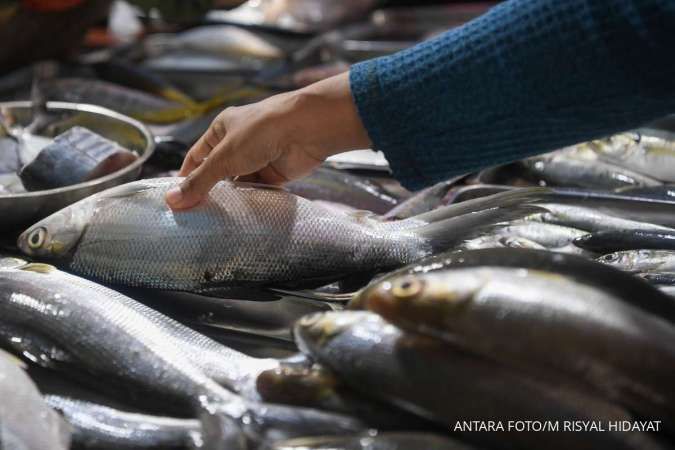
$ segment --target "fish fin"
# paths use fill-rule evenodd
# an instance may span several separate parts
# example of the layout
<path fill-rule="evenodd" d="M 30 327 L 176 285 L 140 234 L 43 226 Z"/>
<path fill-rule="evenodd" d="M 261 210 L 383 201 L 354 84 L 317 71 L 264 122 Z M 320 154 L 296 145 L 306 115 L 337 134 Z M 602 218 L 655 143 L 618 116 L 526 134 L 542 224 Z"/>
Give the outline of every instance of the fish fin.
<path fill-rule="evenodd" d="M 142 182 L 136 182 L 123 185 L 119 186 L 99 194 L 100 195 L 99 199 L 127 198 L 149 190 L 154 188 L 157 186 L 150 184 L 145 184 Z"/>
<path fill-rule="evenodd" d="M 54 266 L 48 264 L 40 263 L 29 263 L 16 269 L 26 271 L 44 274 L 50 273 L 57 270 Z"/>
<path fill-rule="evenodd" d="M 311 290 L 297 290 L 278 288 L 268 288 L 270 291 L 289 296 L 328 302 L 349 302 L 355 294 L 355 292 L 334 294 Z"/>
<path fill-rule="evenodd" d="M 432 253 L 448 250 L 470 236 L 474 236 L 480 228 L 490 227 L 498 223 L 521 218 L 543 210 L 539 207 L 528 205 L 523 205 L 515 207 L 494 207 L 430 223 L 412 230 L 410 232 L 425 239 L 429 242 Z"/>
<path fill-rule="evenodd" d="M 459 203 L 453 204 L 411 217 L 413 219 L 424 221 L 428 223 L 437 222 L 471 213 L 485 210 L 490 208 L 515 206 L 537 201 L 541 201 L 553 192 L 549 188 L 535 187 L 531 188 L 525 188 L 515 189 L 469 200 Z"/>

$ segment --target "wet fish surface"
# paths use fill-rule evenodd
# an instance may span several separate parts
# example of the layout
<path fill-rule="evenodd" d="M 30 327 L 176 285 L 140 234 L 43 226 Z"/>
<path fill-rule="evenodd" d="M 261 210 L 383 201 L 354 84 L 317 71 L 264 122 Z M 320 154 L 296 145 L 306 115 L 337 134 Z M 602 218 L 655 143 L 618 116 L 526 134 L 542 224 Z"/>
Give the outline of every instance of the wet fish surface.
<path fill-rule="evenodd" d="M 372 291 L 365 305 L 394 323 L 408 330 L 430 334 L 481 355 L 521 368 L 567 376 L 576 381 L 586 383 L 610 399 L 625 405 L 647 417 L 659 418 L 671 424 L 675 413 L 671 405 L 675 392 L 669 382 L 675 362 L 675 353 L 669 343 L 675 339 L 675 328 L 670 324 L 599 290 L 550 272 L 496 268 L 476 268 L 451 270 L 395 279 Z"/>
<path fill-rule="evenodd" d="M 675 232 L 638 230 L 632 230 L 609 230 L 596 232 L 579 237 L 574 240 L 574 244 L 579 247 L 596 252 L 605 253 L 616 251 L 629 250 L 649 249 L 662 250 L 675 250 Z"/>
<path fill-rule="evenodd" d="M 600 418 L 620 420 L 629 417 L 624 410 L 564 383 L 554 375 L 544 382 L 527 374 L 456 349 L 437 340 L 406 334 L 376 315 L 368 312 L 331 312 L 312 315 L 300 320 L 295 330 L 300 349 L 332 369 L 347 382 L 365 395 L 376 396 L 436 421 L 444 427 L 454 427 L 458 420 L 495 420 L 499 421 L 536 419 L 541 420 Z M 481 433 L 457 432 L 463 440 L 491 448 L 541 448 L 544 442 L 547 448 L 630 448 L 654 445 L 649 436 L 636 434 L 628 437 L 620 433 L 584 434 L 489 432 Z"/>
<path fill-rule="evenodd" d="M 347 205 L 357 209 L 370 211 L 376 214 L 383 214 L 400 203 L 401 198 L 384 189 L 381 185 L 366 178 L 353 175 L 341 170 L 320 167 L 306 177 L 287 183 L 284 187 L 292 193 L 311 200 L 323 200 Z"/>
<path fill-rule="evenodd" d="M 109 407 L 71 398 L 49 395 L 44 398 L 48 404 L 62 415 L 73 428 L 73 446 L 84 449 L 131 449 L 135 450 L 148 449 L 163 449 L 184 448 L 188 446 L 196 446 L 201 439 L 201 428 L 199 420 L 149 416 L 149 415 L 120 411 Z"/>
<path fill-rule="evenodd" d="M 6 353 L 0 350 L 0 412 L 0 449 L 7 450 L 67 450 L 70 445 L 70 429 L 57 413 L 47 405 L 33 382 L 18 364 L 18 360 Z"/>
<path fill-rule="evenodd" d="M 205 204 L 187 212 L 172 212 L 164 202 L 165 193 L 182 181 L 178 178 L 139 181 L 106 191 L 74 204 L 36 224 L 19 237 L 19 247 L 29 255 L 59 259 L 74 272 L 106 282 L 143 287 L 200 292 L 231 287 L 275 284 L 306 279 L 335 278 L 359 271 L 399 266 L 430 253 L 436 239 L 450 234 L 443 222 L 407 229 L 405 222 L 383 223 L 361 217 L 332 212 L 282 190 L 222 182 L 216 186 Z"/>
<path fill-rule="evenodd" d="M 342 416 L 308 409 L 287 407 L 248 401 L 220 386 L 191 360 L 185 348 L 180 346 L 167 330 L 143 315 L 122 298 L 111 298 L 101 295 L 92 298 L 92 290 L 77 278 L 44 265 L 30 264 L 20 268 L 0 271 L 0 310 L 4 322 L 36 330 L 54 341 L 75 356 L 92 371 L 123 379 L 127 382 L 180 404 L 192 412 L 209 411 L 214 420 L 220 417 L 233 421 L 249 439 L 256 441 L 287 438 L 304 435 L 308 433 L 329 434 L 360 430 L 362 426 L 358 421 Z"/>
<path fill-rule="evenodd" d="M 598 257 L 596 260 L 603 263 L 632 273 L 643 272 L 670 272 L 675 271 L 675 251 L 671 250 L 654 250 L 641 249 L 637 250 L 630 250 L 620 251 Z"/>

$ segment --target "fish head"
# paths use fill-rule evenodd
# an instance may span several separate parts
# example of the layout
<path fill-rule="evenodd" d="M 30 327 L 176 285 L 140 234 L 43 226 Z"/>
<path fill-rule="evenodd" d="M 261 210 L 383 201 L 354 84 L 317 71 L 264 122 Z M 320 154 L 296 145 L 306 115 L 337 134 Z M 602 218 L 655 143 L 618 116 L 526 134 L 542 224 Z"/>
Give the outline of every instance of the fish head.
<path fill-rule="evenodd" d="M 274 403 L 293 404 L 301 406 L 316 405 L 324 398 L 334 395 L 333 391 L 338 383 L 337 378 L 325 369 L 314 365 L 308 367 L 292 365 L 281 365 L 280 367 L 261 372 L 256 379 L 257 391 L 265 402 Z"/>
<path fill-rule="evenodd" d="M 372 290 L 364 301 L 366 308 L 377 313 L 388 321 L 404 329 L 416 330 L 420 324 L 441 325 L 460 315 L 469 304 L 480 287 L 475 278 L 470 276 L 465 280 L 462 276 L 444 275 L 430 273 L 428 274 L 407 275 L 383 282 L 376 288 Z"/>
<path fill-rule="evenodd" d="M 17 245 L 24 254 L 35 257 L 54 259 L 63 259 L 70 255 L 80 241 L 95 212 L 96 202 L 86 199 L 61 210 L 36 223 L 21 234 L 18 239 Z"/>
<path fill-rule="evenodd" d="M 606 254 L 597 258 L 597 261 L 601 262 L 604 264 L 608 265 L 624 270 L 629 270 L 634 266 L 636 253 L 631 251 L 619 251 L 607 254 Z"/>

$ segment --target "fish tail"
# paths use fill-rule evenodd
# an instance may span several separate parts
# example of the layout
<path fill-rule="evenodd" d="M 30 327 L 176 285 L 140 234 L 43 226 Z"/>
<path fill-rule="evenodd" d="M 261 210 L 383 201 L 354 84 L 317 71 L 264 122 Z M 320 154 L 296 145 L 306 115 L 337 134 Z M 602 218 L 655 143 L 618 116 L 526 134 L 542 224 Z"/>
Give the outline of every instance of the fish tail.
<path fill-rule="evenodd" d="M 515 206 L 542 200 L 552 193 L 549 188 L 534 187 L 530 188 L 515 189 L 469 200 L 459 203 L 453 204 L 411 217 L 411 218 L 429 223 L 438 222 L 475 212 L 497 207 L 506 207 Z"/>
<path fill-rule="evenodd" d="M 492 207 L 433 222 L 415 229 L 410 232 L 424 239 L 429 246 L 432 253 L 446 251 L 461 243 L 466 239 L 480 233 L 481 230 L 486 230 L 496 224 L 522 218 L 534 213 L 540 212 L 541 208 L 530 205 L 518 205 L 520 206 Z"/>

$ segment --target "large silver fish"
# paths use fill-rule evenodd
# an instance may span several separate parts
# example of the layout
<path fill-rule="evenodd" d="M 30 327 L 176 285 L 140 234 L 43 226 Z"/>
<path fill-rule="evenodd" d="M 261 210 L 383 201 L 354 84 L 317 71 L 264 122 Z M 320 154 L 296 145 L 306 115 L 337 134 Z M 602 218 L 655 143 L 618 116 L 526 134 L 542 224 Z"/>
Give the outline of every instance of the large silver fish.
<path fill-rule="evenodd" d="M 78 278 L 40 264 L 32 264 L 14 269 L 0 270 L 0 316 L 3 322 L 44 335 L 67 351 L 92 372 L 114 377 L 185 406 L 193 413 L 204 410 L 236 422 L 247 436 L 254 440 L 273 439 L 305 435 L 309 432 L 319 434 L 330 434 L 362 429 L 359 422 L 345 417 L 302 408 L 294 408 L 249 401 L 225 389 L 210 377 L 193 359 L 203 346 L 196 344 L 191 350 L 180 344 L 170 331 L 174 326 L 164 326 L 139 311 L 133 300 L 120 296 L 96 295 L 89 284 Z"/>
<path fill-rule="evenodd" d="M 19 361 L 4 351 L 0 351 L 0 450 L 68 450 L 70 443 L 70 427 L 45 402 L 36 386 L 19 365 Z"/>
<path fill-rule="evenodd" d="M 18 246 L 29 256 L 62 259 L 71 271 L 106 282 L 144 287 L 200 292 L 241 286 L 279 284 L 309 279 L 337 278 L 348 273 L 400 266 L 431 253 L 436 240 L 450 233 L 443 222 L 426 225 L 415 220 L 385 223 L 366 217 L 331 212 L 309 201 L 282 190 L 222 182 L 215 186 L 204 204 L 190 211 L 172 212 L 164 201 L 165 192 L 182 181 L 178 177 L 139 181 L 111 189 L 74 204 L 37 223 L 19 237 Z"/>
<path fill-rule="evenodd" d="M 541 380 L 533 373 L 522 372 L 464 352 L 439 341 L 404 333 L 375 314 L 364 312 L 332 312 L 314 314 L 300 320 L 295 329 L 300 348 L 336 372 L 338 376 L 365 395 L 377 397 L 434 420 L 450 431 L 455 431 L 464 440 L 491 448 L 519 449 L 622 448 L 627 449 L 660 448 L 649 436 L 641 434 L 607 433 L 584 434 L 570 433 L 522 433 L 506 430 L 502 432 L 475 432 L 455 429 L 458 422 L 475 420 L 507 423 L 519 420 L 627 420 L 631 418 L 624 410 L 585 391 L 582 385 L 563 382 L 555 374 Z"/>
<path fill-rule="evenodd" d="M 661 419 L 673 426 L 675 391 L 671 382 L 675 365 L 675 351 L 671 344 L 675 339 L 675 328 L 669 323 L 598 289 L 550 272 L 501 268 L 476 268 L 452 270 L 399 278 L 380 285 L 365 302 L 367 306 L 403 328 L 433 335 L 473 352 L 521 368 L 557 374 L 590 385 L 607 397 L 628 406 L 642 415 Z"/>
<path fill-rule="evenodd" d="M 142 414 L 120 411 L 109 407 L 71 398 L 52 395 L 48 395 L 44 398 L 49 405 L 63 415 L 66 420 L 73 428 L 73 444 L 82 449 L 123 449 L 134 450 L 197 447 L 202 443 L 202 431 L 199 421 L 194 419 L 181 419 L 151 416 Z"/>

